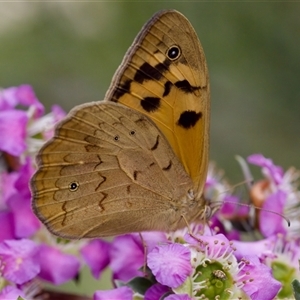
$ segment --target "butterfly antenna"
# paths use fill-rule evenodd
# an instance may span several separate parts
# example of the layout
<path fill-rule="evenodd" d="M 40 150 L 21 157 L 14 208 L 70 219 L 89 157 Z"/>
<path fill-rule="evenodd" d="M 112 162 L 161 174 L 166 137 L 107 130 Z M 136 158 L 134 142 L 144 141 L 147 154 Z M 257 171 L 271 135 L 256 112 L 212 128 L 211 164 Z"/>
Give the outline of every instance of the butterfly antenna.
<path fill-rule="evenodd" d="M 220 193 L 220 194 L 225 193 L 229 192 L 228 191 L 232 192 L 233 191 L 238 187 L 242 185 L 247 184 L 249 188 L 250 187 L 253 186 L 254 182 L 253 178 L 249 178 L 251 179 L 247 179 L 238 183 L 234 185 L 230 186 L 231 187 L 227 189 L 229 190 L 226 190 Z"/>
<path fill-rule="evenodd" d="M 223 201 L 223 204 L 227 203 L 236 205 L 245 206 L 251 208 L 253 208 L 264 211 L 271 213 L 272 213 L 281 217 L 287 222 L 289 228 L 291 224 L 291 223 L 289 219 L 285 216 L 284 215 L 274 211 L 267 209 L 255 206 L 255 205 L 244 203 L 238 203 L 229 201 L 225 201 L 224 203 Z"/>

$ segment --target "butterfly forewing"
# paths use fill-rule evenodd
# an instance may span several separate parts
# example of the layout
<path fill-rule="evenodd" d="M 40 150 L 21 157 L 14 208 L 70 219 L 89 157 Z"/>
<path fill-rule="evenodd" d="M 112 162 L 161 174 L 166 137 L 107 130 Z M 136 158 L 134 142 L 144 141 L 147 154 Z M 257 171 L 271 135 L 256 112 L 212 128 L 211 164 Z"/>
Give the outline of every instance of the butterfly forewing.
<path fill-rule="evenodd" d="M 210 96 L 208 74 L 204 53 L 195 31 L 189 21 L 179 12 L 171 10 L 157 13 L 143 28 L 126 55 L 120 67 L 114 76 L 111 86 L 106 95 L 106 99 L 124 104 L 141 112 L 151 118 L 163 133 L 194 183 L 196 193 L 201 194 L 205 182 L 208 162 L 209 142 L 209 124 Z"/>

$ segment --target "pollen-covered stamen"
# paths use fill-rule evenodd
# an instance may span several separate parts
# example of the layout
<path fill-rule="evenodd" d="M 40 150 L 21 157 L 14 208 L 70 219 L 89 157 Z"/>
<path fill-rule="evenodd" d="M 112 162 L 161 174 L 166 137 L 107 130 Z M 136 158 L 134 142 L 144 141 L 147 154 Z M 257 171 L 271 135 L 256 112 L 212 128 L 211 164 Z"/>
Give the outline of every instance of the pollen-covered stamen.
<path fill-rule="evenodd" d="M 264 257 L 265 264 L 269 266 L 272 270 L 273 275 L 275 279 L 279 281 L 283 285 L 278 295 L 281 298 L 293 298 L 293 292 L 291 284 L 293 278 L 299 278 L 300 272 L 298 267 L 298 260 L 300 256 L 300 252 L 299 248 L 297 244 L 297 240 L 291 238 L 287 240 L 282 234 L 278 234 L 276 239 L 270 241 L 268 248 Z"/>
<path fill-rule="evenodd" d="M 233 254 L 234 250 L 229 242 L 225 240 L 219 239 L 215 237 L 204 237 L 202 238 L 210 241 L 204 241 L 198 248 L 193 246 L 192 257 L 192 265 L 194 266 L 195 270 L 194 274 L 192 278 L 193 284 L 193 295 L 198 299 L 229 299 L 230 296 L 236 293 L 236 282 L 235 278 L 239 271 L 237 262 Z"/>

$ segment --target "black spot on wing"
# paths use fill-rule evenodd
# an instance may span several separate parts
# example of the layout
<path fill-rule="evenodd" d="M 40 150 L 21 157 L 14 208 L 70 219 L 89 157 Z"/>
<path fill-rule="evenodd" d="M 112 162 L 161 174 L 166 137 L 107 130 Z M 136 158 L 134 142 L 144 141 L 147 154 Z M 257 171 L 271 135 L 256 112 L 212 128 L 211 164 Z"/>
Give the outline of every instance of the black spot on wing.
<path fill-rule="evenodd" d="M 129 184 L 126 188 L 127 194 L 130 194 L 131 190 L 131 186 Z"/>
<path fill-rule="evenodd" d="M 163 171 L 167 171 L 171 169 L 172 163 L 172 162 L 170 159 L 168 166 L 162 168 Z"/>
<path fill-rule="evenodd" d="M 160 98 L 156 97 L 146 97 L 142 100 L 141 101 L 141 105 L 145 111 L 149 112 L 153 112 L 159 109 L 160 105 Z"/>
<path fill-rule="evenodd" d="M 150 63 L 145 62 L 136 72 L 135 77 L 134 75 L 134 80 L 140 83 L 143 83 L 144 81 L 151 80 L 155 79 L 158 80 L 160 79 L 162 75 L 161 72 L 154 67 L 149 64 Z"/>
<path fill-rule="evenodd" d="M 143 83 L 144 81 L 151 80 L 160 80 L 164 73 L 168 70 L 170 63 L 170 61 L 166 59 L 163 63 L 159 63 L 153 67 L 153 66 L 146 62 L 142 64 L 142 65 L 136 72 L 134 78 L 134 80 L 138 82 L 139 83 Z"/>
<path fill-rule="evenodd" d="M 181 81 L 177 81 L 175 84 L 175 86 L 181 90 L 185 93 L 192 93 L 196 90 L 198 90 L 202 88 L 200 87 L 195 87 L 189 84 L 188 80 L 183 80 Z"/>
<path fill-rule="evenodd" d="M 163 97 L 167 96 L 170 92 L 171 88 L 173 84 L 169 81 L 167 81 L 164 86 L 164 90 Z"/>
<path fill-rule="evenodd" d="M 119 85 L 116 89 L 113 95 L 112 100 L 112 101 L 117 102 L 119 98 L 120 98 L 125 94 L 130 92 L 130 87 L 132 80 L 126 80 L 124 83 Z"/>
<path fill-rule="evenodd" d="M 156 139 L 156 141 L 152 148 L 151 149 L 152 151 L 156 149 L 157 149 L 157 148 L 159 144 L 159 140 L 160 136 L 158 135 Z"/>
<path fill-rule="evenodd" d="M 136 182 L 137 178 L 138 174 L 139 174 L 142 172 L 135 170 L 133 174 L 133 178 Z"/>
<path fill-rule="evenodd" d="M 202 115 L 202 113 L 201 112 L 189 111 L 185 111 L 182 113 L 181 114 L 179 119 L 176 124 L 186 129 L 193 127 L 194 127 L 197 122 L 201 119 Z"/>
<path fill-rule="evenodd" d="M 166 59 L 162 62 L 164 63 L 158 63 L 155 67 L 159 72 L 164 73 L 169 70 L 169 65 L 170 67 L 171 61 L 168 59 Z"/>

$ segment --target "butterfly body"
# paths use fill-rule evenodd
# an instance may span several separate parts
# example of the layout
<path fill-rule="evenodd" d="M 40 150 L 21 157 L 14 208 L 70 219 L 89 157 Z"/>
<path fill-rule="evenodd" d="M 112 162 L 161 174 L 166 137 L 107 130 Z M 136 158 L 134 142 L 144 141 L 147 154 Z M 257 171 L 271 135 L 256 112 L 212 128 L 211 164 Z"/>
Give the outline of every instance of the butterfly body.
<path fill-rule="evenodd" d="M 130 232 L 155 230 L 172 231 L 185 226 L 192 221 L 205 219 L 209 213 L 209 208 L 202 196 L 207 170 L 209 138 L 209 84 L 206 63 L 202 48 L 194 30 L 187 19 L 178 12 L 170 10 L 157 13 L 143 28 L 126 55 L 112 82 L 104 101 L 85 104 L 75 108 L 57 126 L 54 137 L 43 146 L 37 157 L 38 170 L 32 179 L 33 208 L 36 214 L 51 232 L 66 238 L 74 238 L 108 236 Z"/>

